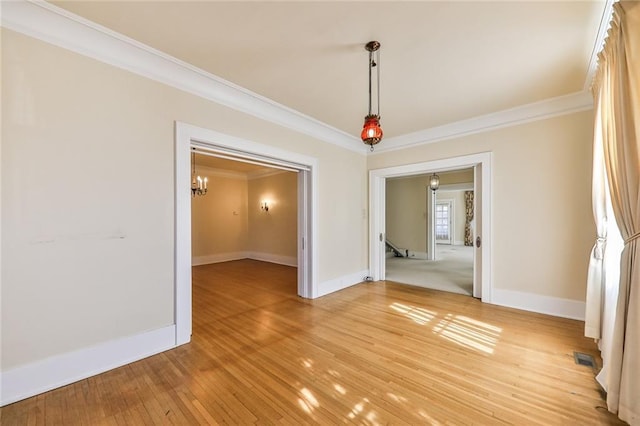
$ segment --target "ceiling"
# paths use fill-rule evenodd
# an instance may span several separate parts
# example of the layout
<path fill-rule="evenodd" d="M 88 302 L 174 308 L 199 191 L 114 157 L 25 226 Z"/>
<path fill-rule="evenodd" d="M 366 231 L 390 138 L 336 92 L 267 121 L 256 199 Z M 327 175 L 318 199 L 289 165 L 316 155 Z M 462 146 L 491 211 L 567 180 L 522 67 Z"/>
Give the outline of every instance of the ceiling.
<path fill-rule="evenodd" d="M 261 2 L 226 1 L 117 2 L 80 1 L 52 3 L 232 82 L 352 135 L 358 136 L 367 110 L 367 54 L 363 45 L 370 40 L 381 41 L 381 120 L 386 139 L 583 90 L 589 77 L 589 67 L 605 5 L 604 1 L 537 1 L 401 2 L 321 1 Z"/>

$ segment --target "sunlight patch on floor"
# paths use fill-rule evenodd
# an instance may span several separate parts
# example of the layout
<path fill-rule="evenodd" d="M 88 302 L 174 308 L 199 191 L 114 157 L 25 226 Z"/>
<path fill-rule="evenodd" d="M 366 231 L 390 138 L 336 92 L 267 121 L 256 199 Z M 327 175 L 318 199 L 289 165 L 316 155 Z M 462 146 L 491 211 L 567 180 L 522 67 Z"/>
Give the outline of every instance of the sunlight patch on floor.
<path fill-rule="evenodd" d="M 342 386 L 338 384 L 334 384 L 334 388 L 339 394 L 344 395 L 346 394 L 346 389 Z"/>
<path fill-rule="evenodd" d="M 312 413 L 315 408 L 319 407 L 319 403 L 311 391 L 307 388 L 303 388 L 300 392 L 301 397 L 297 400 L 302 409 L 308 413 Z"/>
<path fill-rule="evenodd" d="M 480 351 L 488 354 L 492 354 L 497 343 L 502 329 L 498 327 L 464 316 L 449 314 L 436 325 L 433 328 L 433 332 L 448 340 L 461 346 Z"/>
<path fill-rule="evenodd" d="M 413 307 L 403 304 L 397 302 L 390 305 L 391 308 L 396 311 L 403 314 L 417 323 L 423 325 L 427 323 L 433 319 L 437 314 L 436 312 L 430 311 L 426 309 L 417 307 Z"/>
<path fill-rule="evenodd" d="M 313 366 L 313 360 L 306 358 L 307 359 L 302 359 L 300 360 L 301 364 L 302 365 L 306 368 L 312 368 Z"/>
<path fill-rule="evenodd" d="M 369 425 L 377 425 L 381 424 L 378 419 L 378 416 L 376 412 L 372 410 L 366 410 L 366 406 L 369 405 L 369 398 L 363 398 L 359 403 L 355 404 L 352 410 L 347 417 L 352 420 L 358 418 L 360 419 L 359 423 Z"/>
<path fill-rule="evenodd" d="M 422 409 L 418 409 L 418 415 L 425 419 L 428 423 L 426 423 L 432 426 L 439 426 L 442 424 L 436 420 L 428 414 Z"/>
<path fill-rule="evenodd" d="M 407 399 L 405 397 L 396 395 L 396 394 L 388 392 L 387 395 L 388 397 L 396 402 L 406 403 L 407 401 Z"/>
<path fill-rule="evenodd" d="M 492 354 L 502 332 L 502 328 L 462 315 L 447 314 L 444 318 L 439 321 L 432 327 L 432 331 L 436 334 L 445 339 L 461 346 L 488 354 Z M 417 324 L 424 325 L 437 320 L 437 312 L 422 308 L 395 302 L 388 306 L 397 312 L 402 314 Z"/>

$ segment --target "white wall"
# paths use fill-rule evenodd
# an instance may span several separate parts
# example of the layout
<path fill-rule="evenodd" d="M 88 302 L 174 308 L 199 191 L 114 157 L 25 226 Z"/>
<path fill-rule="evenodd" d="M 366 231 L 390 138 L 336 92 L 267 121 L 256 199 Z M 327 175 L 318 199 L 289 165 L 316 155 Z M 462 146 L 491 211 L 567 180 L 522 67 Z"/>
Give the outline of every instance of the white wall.
<path fill-rule="evenodd" d="M 174 323 L 174 121 L 180 121 L 317 158 L 319 173 L 319 272 L 320 286 L 367 269 L 366 157 L 258 119 L 142 77 L 5 29 L 2 30 L 2 271 L 2 372 L 116 339 L 158 329 Z"/>

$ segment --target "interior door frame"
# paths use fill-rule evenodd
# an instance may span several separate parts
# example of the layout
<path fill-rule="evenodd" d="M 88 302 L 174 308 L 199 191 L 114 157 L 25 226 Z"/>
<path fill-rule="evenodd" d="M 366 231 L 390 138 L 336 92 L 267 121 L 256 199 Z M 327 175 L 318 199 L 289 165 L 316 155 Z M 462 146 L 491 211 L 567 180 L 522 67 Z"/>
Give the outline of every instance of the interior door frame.
<path fill-rule="evenodd" d="M 369 175 L 370 224 L 369 229 L 369 255 L 370 275 L 374 281 L 382 280 L 386 277 L 385 258 L 385 249 L 386 227 L 385 223 L 386 183 L 387 178 L 427 174 L 472 167 L 481 174 L 475 190 L 480 192 L 481 203 L 480 212 L 482 219 L 479 232 L 476 228 L 476 235 L 481 235 L 482 247 L 474 249 L 474 294 L 479 296 L 482 301 L 488 303 L 492 302 L 492 234 L 491 230 L 492 220 L 492 171 L 491 167 L 492 159 L 492 151 L 468 155 L 435 160 L 419 163 L 370 170 Z M 475 274 L 476 269 L 481 273 Z"/>
<path fill-rule="evenodd" d="M 190 155 L 192 145 L 215 153 L 219 150 L 233 151 L 237 156 L 287 167 L 298 170 L 298 295 L 304 298 L 313 298 L 317 294 L 318 276 L 318 197 L 318 160 L 312 157 L 251 141 L 238 138 L 211 130 L 176 121 L 175 126 L 175 287 L 175 306 L 176 346 L 190 342 L 192 332 L 191 219 L 191 170 Z"/>

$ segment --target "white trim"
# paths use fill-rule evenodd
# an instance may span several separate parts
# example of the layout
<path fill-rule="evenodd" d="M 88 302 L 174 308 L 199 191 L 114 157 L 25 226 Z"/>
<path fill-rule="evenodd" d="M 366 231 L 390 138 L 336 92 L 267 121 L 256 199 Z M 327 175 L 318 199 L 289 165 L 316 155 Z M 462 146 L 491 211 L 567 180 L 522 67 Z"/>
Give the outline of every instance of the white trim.
<path fill-rule="evenodd" d="M 422 130 L 416 132 L 385 139 L 383 143 L 376 146 L 376 150 L 367 155 L 376 155 L 409 147 L 427 144 L 503 128 L 581 111 L 593 108 L 593 98 L 588 92 L 582 91 L 525 105 L 464 120 Z"/>
<path fill-rule="evenodd" d="M 216 76 L 116 32 L 43 1 L 23 0 L 2 3 L 2 26 L 165 84 L 228 107 L 359 153 L 373 155 L 402 148 L 450 139 L 588 109 L 592 108 L 592 99 L 587 90 L 481 116 L 386 139 L 371 154 L 358 138 Z M 590 85 L 597 61 L 597 55 L 608 26 L 601 23 L 591 58 L 585 88 Z M 613 0 L 608 0 L 603 12 L 603 21 L 610 17 Z"/>
<path fill-rule="evenodd" d="M 175 288 L 175 307 L 176 343 L 181 344 L 190 342 L 192 329 L 192 285 L 191 208 L 191 196 L 190 192 L 191 180 L 190 165 L 191 139 L 191 128 L 176 122 L 175 129 L 175 164 L 174 168 L 175 176 L 175 241 L 175 274 L 174 278 Z"/>
<path fill-rule="evenodd" d="M 252 180 L 264 178 L 284 173 L 288 173 L 287 172 L 286 170 L 276 169 L 267 169 L 263 170 L 259 170 L 247 173 L 247 176 L 248 180 Z"/>
<path fill-rule="evenodd" d="M 193 256 L 191 261 L 192 266 L 198 266 L 208 264 L 218 263 L 244 259 L 249 258 L 249 252 L 244 251 L 242 252 L 234 252 L 215 254 L 206 255 L 200 256 Z"/>
<path fill-rule="evenodd" d="M 175 325 L 165 327 L 132 336 L 110 341 L 93 346 L 41 360 L 0 373 L 0 382 L 2 386 L 0 398 L 0 407 L 89 377 L 90 377 L 156 354 L 175 347 Z"/>
<path fill-rule="evenodd" d="M 191 230 L 190 157 L 191 147 L 195 146 L 214 152 L 218 149 L 229 150 L 240 153 L 246 158 L 255 158 L 259 160 L 271 159 L 292 168 L 305 168 L 299 175 L 299 182 L 305 181 L 304 190 L 298 190 L 298 221 L 306 226 L 298 226 L 298 270 L 303 282 L 299 284 L 299 296 L 308 298 L 312 297 L 318 283 L 318 223 L 319 197 L 318 193 L 319 173 L 318 160 L 313 157 L 228 135 L 207 129 L 180 122 L 175 122 L 175 268 L 175 289 L 176 343 L 181 344 L 189 342 L 191 338 L 192 324 Z M 303 215 L 309 219 L 301 221 Z M 305 249 L 301 248 L 305 239 Z"/>
<path fill-rule="evenodd" d="M 248 175 L 249 174 L 230 170 L 218 169 L 203 165 L 197 165 L 197 170 L 199 175 L 206 176 L 220 177 L 230 179 L 240 180 L 247 181 L 248 179 Z"/>
<path fill-rule="evenodd" d="M 589 62 L 587 74 L 583 88 L 584 91 L 589 91 L 591 87 L 597 68 L 598 60 L 598 55 L 603 48 L 606 36 L 611 23 L 613 12 L 613 5 L 618 0 L 606 0 L 604 5 L 601 19 L 599 25 L 598 31 Z"/>
<path fill-rule="evenodd" d="M 455 240 L 453 244 L 453 246 L 464 246 L 464 241 L 460 240 Z"/>
<path fill-rule="evenodd" d="M 438 190 L 439 192 L 458 191 L 473 191 L 474 189 L 474 183 L 472 182 L 468 182 L 470 183 L 466 183 L 450 184 L 440 185 Z"/>
<path fill-rule="evenodd" d="M 262 261 L 272 263 L 279 264 L 287 266 L 296 267 L 298 266 L 298 261 L 297 257 L 289 256 L 260 252 L 247 252 L 247 258 L 254 260 Z"/>
<path fill-rule="evenodd" d="M 2 26 L 77 53 L 142 76 L 267 121 L 364 155 L 374 155 L 403 148 L 446 140 L 571 113 L 592 108 L 592 97 L 587 90 L 544 100 L 481 116 L 386 139 L 377 147 L 375 152 L 369 152 L 357 137 L 239 86 L 130 38 L 41 0 L 2 1 Z M 590 85 L 597 61 L 597 54 L 607 27 L 601 23 L 591 58 L 585 88 Z M 613 0 L 607 0 L 602 20 L 610 16 Z"/>
<path fill-rule="evenodd" d="M 358 153 L 365 154 L 367 149 L 358 138 L 345 132 L 246 89 L 137 41 L 67 11 L 44 1 L 22 0 L 20 1 L 2 2 L 2 26 L 77 53 L 142 76 L 242 112 Z"/>
<path fill-rule="evenodd" d="M 280 255 L 271 253 L 247 251 L 243 251 L 239 252 L 234 252 L 214 254 L 192 257 L 192 266 L 197 266 L 245 259 L 249 259 L 284 265 L 288 266 L 297 267 L 298 263 L 297 257 Z"/>
<path fill-rule="evenodd" d="M 314 298 L 321 297 L 363 282 L 370 272 L 366 269 L 361 271 L 332 279 L 321 283 L 314 295 Z"/>
<path fill-rule="evenodd" d="M 493 292 L 492 304 L 523 310 L 555 316 L 560 317 L 585 321 L 585 302 L 580 301 L 541 295 L 532 293 L 501 289 L 494 289 Z"/>
<path fill-rule="evenodd" d="M 370 275 L 376 281 L 382 279 L 385 275 L 385 251 L 384 242 L 385 218 L 385 183 L 387 178 L 415 175 L 436 172 L 440 172 L 474 166 L 480 164 L 482 172 L 481 187 L 483 200 L 481 209 L 482 217 L 482 258 L 481 262 L 482 282 L 482 302 L 492 302 L 492 276 L 492 152 L 483 152 L 459 157 L 448 158 L 419 163 L 391 167 L 369 171 L 370 224 L 369 231 L 369 253 Z"/>

